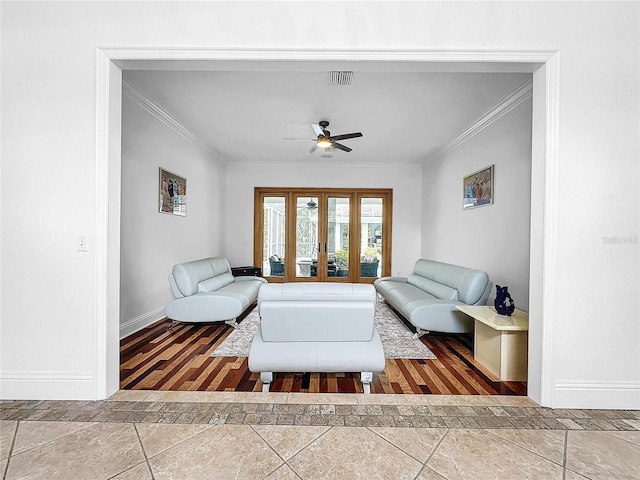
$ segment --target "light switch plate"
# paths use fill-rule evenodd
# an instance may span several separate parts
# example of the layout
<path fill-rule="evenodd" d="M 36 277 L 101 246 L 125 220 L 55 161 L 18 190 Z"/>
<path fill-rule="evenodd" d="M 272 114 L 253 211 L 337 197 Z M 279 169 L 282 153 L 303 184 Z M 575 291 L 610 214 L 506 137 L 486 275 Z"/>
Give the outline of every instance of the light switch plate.
<path fill-rule="evenodd" d="M 88 250 L 87 239 L 87 235 L 78 235 L 77 238 L 77 251 L 82 252 L 87 252 Z"/>

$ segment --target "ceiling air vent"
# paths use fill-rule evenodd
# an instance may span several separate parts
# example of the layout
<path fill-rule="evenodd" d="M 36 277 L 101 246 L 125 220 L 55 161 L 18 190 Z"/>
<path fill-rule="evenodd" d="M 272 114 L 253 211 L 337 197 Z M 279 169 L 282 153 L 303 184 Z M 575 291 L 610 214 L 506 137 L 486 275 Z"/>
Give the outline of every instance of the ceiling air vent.
<path fill-rule="evenodd" d="M 353 80 L 353 71 L 329 71 L 329 86 L 348 86 L 352 84 Z"/>

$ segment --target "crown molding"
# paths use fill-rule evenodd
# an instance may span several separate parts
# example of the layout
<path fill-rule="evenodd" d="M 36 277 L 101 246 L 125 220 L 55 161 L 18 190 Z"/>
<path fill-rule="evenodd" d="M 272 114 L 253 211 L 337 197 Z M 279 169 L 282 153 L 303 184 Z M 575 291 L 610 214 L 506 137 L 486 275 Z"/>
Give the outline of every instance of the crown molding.
<path fill-rule="evenodd" d="M 190 130 L 163 107 L 140 91 L 128 81 L 123 78 L 123 95 L 128 98 L 185 139 L 193 143 L 199 143 L 198 138 Z"/>
<path fill-rule="evenodd" d="M 452 141 L 434 154 L 429 156 L 427 161 L 432 160 L 458 147 L 497 121 L 525 101 L 532 97 L 533 87 L 533 79 L 530 79 L 524 83 L 502 99 L 495 105 L 481 116 Z"/>
<path fill-rule="evenodd" d="M 221 166 L 227 162 L 220 161 L 220 156 L 214 149 L 203 141 L 195 134 L 190 129 L 159 103 L 148 96 L 138 89 L 130 82 L 123 78 L 122 81 L 122 91 L 123 95 L 131 100 L 159 121 L 168 127 L 180 136 L 196 146 L 207 155 L 216 163 Z"/>

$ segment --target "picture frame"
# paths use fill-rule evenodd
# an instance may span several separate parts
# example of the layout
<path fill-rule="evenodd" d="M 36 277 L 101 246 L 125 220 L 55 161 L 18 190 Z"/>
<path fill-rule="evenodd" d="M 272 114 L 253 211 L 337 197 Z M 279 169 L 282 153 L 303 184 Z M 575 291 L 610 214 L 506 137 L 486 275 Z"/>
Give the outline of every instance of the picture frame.
<path fill-rule="evenodd" d="M 470 174 L 463 178 L 463 209 L 470 209 L 490 205 L 492 205 L 494 201 L 494 164 L 490 166 Z"/>
<path fill-rule="evenodd" d="M 162 213 L 181 216 L 186 216 L 187 198 L 187 182 L 185 178 L 160 167 L 159 170 L 159 212 Z"/>

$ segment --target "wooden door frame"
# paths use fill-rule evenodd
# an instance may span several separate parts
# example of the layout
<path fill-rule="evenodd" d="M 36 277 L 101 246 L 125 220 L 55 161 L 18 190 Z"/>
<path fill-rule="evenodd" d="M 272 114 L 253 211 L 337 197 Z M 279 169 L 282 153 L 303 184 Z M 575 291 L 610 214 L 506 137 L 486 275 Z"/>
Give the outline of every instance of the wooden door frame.
<path fill-rule="evenodd" d="M 254 265 L 259 266 L 264 264 L 263 251 L 263 244 L 264 220 L 263 209 L 264 197 L 271 196 L 285 196 L 286 214 L 285 236 L 287 249 L 296 244 L 296 230 L 290 226 L 295 225 L 296 211 L 290 207 L 298 196 L 318 197 L 319 208 L 327 208 L 327 199 L 332 196 L 350 198 L 351 209 L 349 239 L 350 244 L 349 253 L 349 276 L 339 280 L 332 277 L 331 281 L 344 282 L 373 283 L 376 278 L 360 277 L 360 217 L 361 205 L 360 198 L 382 198 L 383 211 L 382 216 L 383 231 L 381 276 L 389 276 L 391 272 L 392 261 L 391 256 L 392 232 L 391 228 L 393 204 L 393 189 L 375 188 L 343 188 L 329 187 L 325 188 L 307 187 L 254 187 Z M 296 277 L 294 262 L 285 262 L 284 277 L 268 277 L 271 282 L 306 281 L 326 281 L 325 276 L 311 277 Z M 319 235 L 327 236 L 326 221 L 322 221 L 323 229 L 318 231 Z M 318 266 L 324 256 L 324 252 L 319 254 Z M 358 248 L 350 248 L 355 242 Z M 358 268 L 350 268 L 354 264 Z M 286 257 L 291 256 L 287 253 Z"/>

